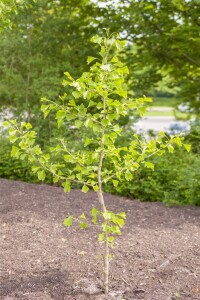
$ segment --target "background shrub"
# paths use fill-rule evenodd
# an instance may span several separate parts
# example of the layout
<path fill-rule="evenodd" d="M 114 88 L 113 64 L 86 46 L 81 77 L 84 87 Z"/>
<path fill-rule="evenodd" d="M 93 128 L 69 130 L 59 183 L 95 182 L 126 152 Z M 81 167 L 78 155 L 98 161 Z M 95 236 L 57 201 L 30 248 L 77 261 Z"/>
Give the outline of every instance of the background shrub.
<path fill-rule="evenodd" d="M 200 118 L 197 118 L 195 121 L 191 122 L 191 129 L 189 134 L 185 137 L 185 141 L 190 144 L 192 145 L 191 150 L 193 153 L 200 154 Z"/>
<path fill-rule="evenodd" d="M 10 154 L 11 150 L 11 145 L 8 139 L 6 138 L 1 138 L 0 141 L 0 177 L 2 178 L 13 179 L 17 179 L 26 181 L 30 181 L 35 182 L 33 181 L 37 179 L 31 174 L 30 170 L 31 171 L 30 167 L 23 161 L 11 158 Z"/>
<path fill-rule="evenodd" d="M 10 143 L 9 139 L 6 137 L 0 137 L 0 178 L 4 178 L 8 179 L 19 180 L 27 182 L 38 183 L 39 181 L 35 174 L 32 173 L 30 165 L 28 165 L 26 161 L 15 159 L 10 156 L 12 146 Z M 48 183 L 52 183 L 51 175 L 48 175 L 45 182 Z"/>
<path fill-rule="evenodd" d="M 159 201 L 164 202 L 168 205 L 178 204 L 181 205 L 195 205 L 200 206 L 200 157 L 193 153 L 186 153 L 183 149 L 179 150 L 177 149 L 174 155 L 167 154 L 163 156 L 152 159 L 152 161 L 156 166 L 154 172 L 150 169 L 142 168 L 136 172 L 133 179 L 127 183 L 125 179 L 116 187 L 107 184 L 104 188 L 106 192 L 117 194 L 130 197 L 134 199 L 139 199 L 145 201 Z"/>
<path fill-rule="evenodd" d="M 163 156 L 154 158 L 152 160 L 156 167 L 154 172 L 147 168 L 143 167 L 134 174 L 134 179 L 128 182 L 124 179 L 116 188 L 111 184 L 106 184 L 103 191 L 128 197 L 134 199 L 139 199 L 143 201 L 159 201 L 164 202 L 168 205 L 178 204 L 181 205 L 195 205 L 200 206 L 200 179 L 199 132 L 195 126 L 191 134 L 186 137 L 187 143 L 191 143 L 192 145 L 191 153 L 187 153 L 183 149 L 177 150 L 174 155 L 167 154 Z M 10 157 L 11 146 L 7 137 L 2 137 L 0 140 L 0 178 L 14 179 L 29 182 L 37 183 L 38 180 L 25 161 L 17 160 Z M 118 143 L 124 145 L 128 143 L 132 138 L 133 133 L 129 127 L 125 127 L 127 134 L 126 138 L 119 139 Z M 75 137 L 79 134 L 71 131 L 71 144 L 72 142 L 77 149 L 78 139 Z M 52 180 L 51 175 L 48 175 L 44 182 L 52 185 Z M 79 188 L 78 184 L 73 186 Z"/>

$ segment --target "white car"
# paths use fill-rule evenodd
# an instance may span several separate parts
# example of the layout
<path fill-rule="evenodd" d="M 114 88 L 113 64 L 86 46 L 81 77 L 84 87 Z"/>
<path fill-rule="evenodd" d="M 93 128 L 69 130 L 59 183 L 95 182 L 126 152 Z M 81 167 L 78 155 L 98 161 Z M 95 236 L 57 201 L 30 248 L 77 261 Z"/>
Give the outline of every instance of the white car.
<path fill-rule="evenodd" d="M 181 121 L 178 121 L 174 122 L 170 123 L 170 124 L 167 129 L 166 132 L 169 135 L 174 135 L 182 133 L 187 134 L 190 132 L 191 127 L 187 122 Z"/>
<path fill-rule="evenodd" d="M 192 113 L 193 111 L 194 110 L 190 107 L 190 103 L 188 102 L 184 103 L 182 103 L 178 105 L 178 111 L 184 113 Z"/>

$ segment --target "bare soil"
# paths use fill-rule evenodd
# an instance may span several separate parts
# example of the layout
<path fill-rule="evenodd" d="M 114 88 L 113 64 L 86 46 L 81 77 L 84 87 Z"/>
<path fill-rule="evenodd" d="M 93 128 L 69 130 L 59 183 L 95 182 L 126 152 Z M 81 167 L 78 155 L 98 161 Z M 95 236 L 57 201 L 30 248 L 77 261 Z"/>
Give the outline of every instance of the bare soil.
<path fill-rule="evenodd" d="M 108 208 L 117 212 L 125 211 L 127 215 L 126 225 L 123 230 L 123 234 L 117 238 L 117 244 L 113 252 L 113 259 L 111 263 L 110 286 L 110 295 L 106 298 L 102 291 L 102 262 L 98 255 L 103 251 L 97 241 L 98 228 L 94 227 L 80 231 L 77 226 L 67 229 L 62 224 L 64 218 L 70 214 L 77 216 L 84 212 L 88 215 L 93 206 L 99 208 L 95 193 L 91 192 L 84 194 L 77 189 L 66 195 L 61 188 L 44 185 L 36 185 L 8 180 L 0 179 L 0 268 L 0 300 L 84 300 L 88 299 L 97 300 L 106 299 L 125 300 L 191 300 L 200 299 L 200 208 L 194 207 L 177 207 L 167 208 L 161 203 L 144 203 L 106 194 L 105 197 Z"/>

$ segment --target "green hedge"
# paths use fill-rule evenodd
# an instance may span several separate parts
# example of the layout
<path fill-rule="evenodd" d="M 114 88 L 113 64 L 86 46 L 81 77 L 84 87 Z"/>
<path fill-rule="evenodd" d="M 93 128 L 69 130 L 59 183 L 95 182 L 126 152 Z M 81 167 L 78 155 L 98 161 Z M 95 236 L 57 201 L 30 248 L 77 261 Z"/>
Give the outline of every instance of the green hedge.
<path fill-rule="evenodd" d="M 0 177 L 3 178 L 21 180 L 31 182 L 37 182 L 37 178 L 31 173 L 31 167 L 27 165 L 28 164 L 24 161 L 18 160 L 11 158 L 10 154 L 11 150 L 11 146 L 8 140 L 6 139 L 1 139 L 0 142 Z"/>
<path fill-rule="evenodd" d="M 152 162 L 155 163 L 155 170 L 152 171 L 143 167 L 135 173 L 132 181 L 128 182 L 124 179 L 116 188 L 111 185 L 106 185 L 103 189 L 107 192 L 130 197 L 134 199 L 139 199 L 145 201 L 159 201 L 164 202 L 168 205 L 172 205 L 176 204 L 181 205 L 195 205 L 200 206 L 200 157 L 192 153 L 187 153 L 183 150 L 178 150 L 173 154 L 167 154 L 163 156 L 152 159 Z"/>
<path fill-rule="evenodd" d="M 155 168 L 154 172 L 149 169 L 143 168 L 143 167 L 134 174 L 134 179 L 128 183 L 124 178 L 121 183 L 120 182 L 117 188 L 110 184 L 105 184 L 104 189 L 107 192 L 145 201 L 159 201 L 164 202 L 168 205 L 179 204 L 195 205 L 200 206 L 200 156 L 192 152 L 188 154 L 183 150 L 178 150 L 173 154 L 167 154 L 163 156 L 152 159 L 152 162 L 155 163 Z M 11 146 L 8 140 L 4 138 L 0 140 L 0 177 L 5 178 L 25 181 L 28 182 L 39 182 L 37 178 L 32 174 L 30 166 L 24 161 L 14 159 L 10 157 Z M 47 183 L 52 183 L 50 174 L 45 181 Z"/>

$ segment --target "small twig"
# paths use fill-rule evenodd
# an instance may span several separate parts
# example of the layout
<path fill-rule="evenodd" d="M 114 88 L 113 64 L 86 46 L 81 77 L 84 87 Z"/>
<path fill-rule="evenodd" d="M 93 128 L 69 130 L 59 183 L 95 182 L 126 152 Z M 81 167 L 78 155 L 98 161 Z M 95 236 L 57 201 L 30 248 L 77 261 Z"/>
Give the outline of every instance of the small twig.
<path fill-rule="evenodd" d="M 130 286 L 132 284 L 129 284 L 121 275 L 121 278 L 126 284 Z"/>

